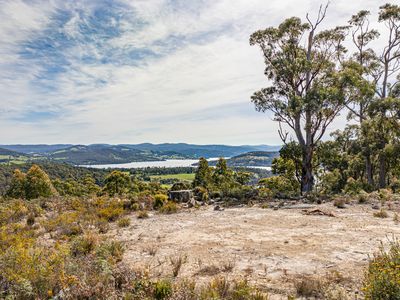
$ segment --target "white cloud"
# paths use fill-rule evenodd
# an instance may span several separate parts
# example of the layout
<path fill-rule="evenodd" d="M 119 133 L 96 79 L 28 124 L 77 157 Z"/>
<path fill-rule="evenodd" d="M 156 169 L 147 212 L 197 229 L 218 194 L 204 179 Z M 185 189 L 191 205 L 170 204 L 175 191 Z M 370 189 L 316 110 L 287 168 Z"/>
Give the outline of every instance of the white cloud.
<path fill-rule="evenodd" d="M 130 11 L 117 11 L 124 16 L 119 20 L 112 18 L 109 26 L 119 25 L 122 35 L 108 40 L 100 37 L 93 41 L 86 41 L 80 28 L 81 23 L 86 24 L 98 2 L 94 1 L 70 2 L 39 2 L 6 1 L 0 2 L 0 39 L 0 74 L 0 101 L 4 107 L 0 112 L 0 127 L 10 129 L 0 132 L 1 143 L 54 143 L 58 142 L 83 143 L 105 142 L 114 143 L 159 142 L 226 143 L 234 144 L 259 143 L 279 144 L 277 125 L 267 116 L 254 111 L 249 99 L 253 92 L 267 84 L 263 74 L 263 61 L 258 49 L 248 46 L 248 36 L 257 29 L 276 25 L 285 18 L 294 15 L 302 17 L 309 11 L 316 12 L 320 2 L 311 0 L 294 1 L 274 0 L 201 0 L 197 1 L 133 0 L 123 2 L 130 7 Z M 68 62 L 65 72 L 41 81 L 55 88 L 47 90 L 31 84 L 43 71 L 42 61 L 23 59 L 18 53 L 23 41 L 32 40 L 46 28 L 63 32 L 72 40 L 80 41 L 62 53 Z M 352 1 L 332 0 L 325 26 L 344 24 L 352 14 L 361 9 L 375 10 L 387 1 L 367 0 L 356 0 Z M 151 50 L 159 56 L 146 56 L 135 64 L 124 62 L 125 56 L 132 47 Z M 56 112 L 58 117 L 39 120 L 15 120 L 30 110 Z M 51 28 L 51 21 L 58 9 L 69 10 L 72 16 L 63 28 Z M 117 53 L 123 53 L 118 62 L 108 61 L 102 63 L 86 63 L 81 59 L 87 56 L 97 61 Z M 248 108 L 246 113 L 228 110 L 230 105 Z M 343 118 L 332 126 L 331 130 L 343 126 Z M 215 118 L 214 110 L 220 112 L 222 118 Z M 200 112 L 204 118 L 196 118 Z M 171 37 L 179 37 L 175 42 Z"/>

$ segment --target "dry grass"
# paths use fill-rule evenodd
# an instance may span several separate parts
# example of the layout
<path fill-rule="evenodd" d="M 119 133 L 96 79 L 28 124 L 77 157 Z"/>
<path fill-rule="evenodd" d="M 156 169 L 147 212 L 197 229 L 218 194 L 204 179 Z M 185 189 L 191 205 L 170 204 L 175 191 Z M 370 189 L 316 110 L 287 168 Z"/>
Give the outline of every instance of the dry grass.
<path fill-rule="evenodd" d="M 140 219 L 144 219 L 149 217 L 149 215 L 147 211 L 143 210 L 144 211 L 139 211 L 137 214 L 137 218 Z"/>
<path fill-rule="evenodd" d="M 130 218 L 126 217 L 124 218 L 122 218 L 118 220 L 118 223 L 117 223 L 120 228 L 129 227 L 130 223 L 131 223 Z"/>
<path fill-rule="evenodd" d="M 172 267 L 172 272 L 174 277 L 177 277 L 182 267 L 187 261 L 187 256 L 185 255 L 179 255 L 175 256 L 171 256 L 170 259 L 170 263 Z"/>
<path fill-rule="evenodd" d="M 380 211 L 374 213 L 373 216 L 379 218 L 388 218 L 389 216 L 387 212 L 387 211 L 382 208 L 381 207 Z"/>

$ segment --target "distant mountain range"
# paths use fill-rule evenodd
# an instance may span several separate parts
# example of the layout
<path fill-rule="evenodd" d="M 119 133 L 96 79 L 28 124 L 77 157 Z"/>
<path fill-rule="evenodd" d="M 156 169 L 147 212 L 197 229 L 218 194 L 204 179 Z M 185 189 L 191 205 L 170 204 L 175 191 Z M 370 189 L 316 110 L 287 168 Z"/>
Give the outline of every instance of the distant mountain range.
<path fill-rule="evenodd" d="M 104 164 L 125 163 L 137 161 L 150 161 L 170 159 L 185 159 L 192 158 L 196 159 L 202 157 L 208 158 L 215 157 L 232 157 L 251 152 L 275 152 L 279 150 L 280 146 L 257 145 L 257 146 L 246 145 L 240 146 L 218 145 L 199 145 L 180 143 L 172 144 L 174 143 L 156 144 L 145 143 L 141 144 L 125 144 L 115 145 L 103 144 L 81 145 L 62 144 L 48 145 L 43 144 L 37 145 L 0 145 L 0 156 L 3 160 L 9 156 L 9 161 L 19 157 L 25 160 L 52 160 L 60 162 L 64 162 L 76 165 Z"/>

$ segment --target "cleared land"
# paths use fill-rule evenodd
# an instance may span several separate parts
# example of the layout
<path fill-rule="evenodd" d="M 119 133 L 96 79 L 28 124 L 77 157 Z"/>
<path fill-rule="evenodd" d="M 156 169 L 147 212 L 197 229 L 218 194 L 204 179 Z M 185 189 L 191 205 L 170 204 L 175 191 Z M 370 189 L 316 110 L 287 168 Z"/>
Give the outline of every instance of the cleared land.
<path fill-rule="evenodd" d="M 339 284 L 352 300 L 360 284 L 368 259 L 378 248 L 381 242 L 385 243 L 400 235 L 400 226 L 393 221 L 394 211 L 389 212 L 389 218 L 382 219 L 374 217 L 371 205 L 351 205 L 344 209 L 337 209 L 329 203 L 316 206 L 316 208 L 334 213 L 334 217 L 311 215 L 305 215 L 303 209 L 282 209 L 276 210 L 253 207 L 229 208 L 222 211 L 214 211 L 212 206 L 188 210 L 172 215 L 152 215 L 147 219 L 137 219 L 135 215 L 131 216 L 131 225 L 127 228 L 114 228 L 109 234 L 126 243 L 125 261 L 134 266 L 160 272 L 153 276 L 172 276 L 171 258 L 181 256 L 187 258 L 181 269 L 178 277 L 192 277 L 198 282 L 204 282 L 217 274 L 229 277 L 244 277 L 261 288 L 269 291 L 272 299 L 287 299 L 287 295 L 295 294 L 295 283 L 304 275 L 318 278 L 335 277 Z"/>

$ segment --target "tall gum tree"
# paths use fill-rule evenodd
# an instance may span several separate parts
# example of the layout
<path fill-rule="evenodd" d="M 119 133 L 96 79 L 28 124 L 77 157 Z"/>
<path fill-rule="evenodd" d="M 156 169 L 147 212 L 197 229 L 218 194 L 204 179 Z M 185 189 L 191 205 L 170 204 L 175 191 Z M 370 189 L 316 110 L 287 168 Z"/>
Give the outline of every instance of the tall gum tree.
<path fill-rule="evenodd" d="M 379 16 L 379 22 L 385 24 L 386 30 L 382 35 L 376 30 L 370 28 L 369 11 L 362 10 L 352 17 L 349 23 L 351 27 L 351 37 L 356 50 L 352 58 L 359 63 L 362 69 L 365 84 L 359 88 L 352 101 L 347 106 L 350 112 L 349 117 L 358 120 L 361 133 L 362 152 L 365 158 L 365 170 L 367 182 L 371 187 L 375 187 L 374 169 L 377 169 L 378 188 L 383 188 L 388 184 L 387 175 L 389 167 L 388 151 L 397 141 L 395 137 L 398 130 L 394 127 L 393 108 L 397 108 L 398 91 L 400 83 L 400 5 L 387 4 L 380 7 Z M 371 42 L 379 38 L 379 45 L 373 49 L 369 46 Z M 375 168 L 373 162 L 375 158 L 377 162 Z"/>
<path fill-rule="evenodd" d="M 319 26 L 326 16 L 327 7 L 321 6 L 317 18 L 313 23 L 307 14 L 307 22 L 302 22 L 301 18 L 293 17 L 285 20 L 277 27 L 270 27 L 253 33 L 250 38 L 250 44 L 259 46 L 263 54 L 265 65 L 265 74 L 271 85 L 254 93 L 251 99 L 257 110 L 262 112 L 273 111 L 275 121 L 285 124 L 294 134 L 302 150 L 301 189 L 303 193 L 311 192 L 314 185 L 313 160 L 314 152 L 318 143 L 324 135 L 328 127 L 351 98 L 349 95 L 354 92 L 353 83 L 360 80 L 360 69 L 358 64 L 345 61 L 346 49 L 342 44 L 346 37 L 347 27 L 338 27 L 328 30 L 318 31 Z M 290 132 L 285 132 L 280 125 L 279 135 L 285 144 Z"/>

